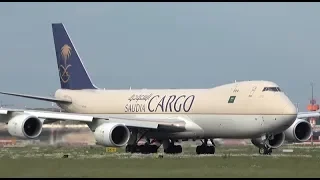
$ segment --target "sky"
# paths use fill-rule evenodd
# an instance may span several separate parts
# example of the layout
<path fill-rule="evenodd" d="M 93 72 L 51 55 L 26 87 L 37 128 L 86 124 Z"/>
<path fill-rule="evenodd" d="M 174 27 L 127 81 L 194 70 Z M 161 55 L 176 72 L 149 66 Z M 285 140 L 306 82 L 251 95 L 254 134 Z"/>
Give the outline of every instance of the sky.
<path fill-rule="evenodd" d="M 318 18 L 320 14 L 320 3 L 291 3 L 251 2 L 233 3 L 205 2 L 163 3 L 151 2 L 115 3 L 111 2 L 97 3 L 64 3 L 43 2 L 39 3 L 20 3 L 0 2 L 0 20 L 1 24 L 0 33 L 0 90 L 12 92 L 44 96 L 48 96 L 54 93 L 60 86 L 52 34 L 51 24 L 60 22 L 64 24 L 93 82 L 100 88 L 118 89 L 135 88 L 209 88 L 231 82 L 247 80 L 264 80 L 275 81 L 294 103 L 299 103 L 299 111 L 305 111 L 311 97 L 311 89 L 310 82 L 314 82 L 314 97 L 320 102 L 320 82 L 318 75 L 320 64 L 320 24 Z M 13 104 L 17 107 L 51 107 L 51 103 L 16 97 L 0 95 L 0 101 L 5 105 Z"/>

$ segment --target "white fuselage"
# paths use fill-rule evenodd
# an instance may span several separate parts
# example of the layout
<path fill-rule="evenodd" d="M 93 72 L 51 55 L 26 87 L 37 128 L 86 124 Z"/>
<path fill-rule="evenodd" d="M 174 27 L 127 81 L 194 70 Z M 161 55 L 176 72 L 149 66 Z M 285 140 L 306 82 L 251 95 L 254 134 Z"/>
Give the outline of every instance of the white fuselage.
<path fill-rule="evenodd" d="M 154 132 L 148 133 L 148 136 L 156 138 L 165 138 L 169 136 L 173 138 L 189 138 L 189 139 L 202 137 L 215 138 L 252 138 L 259 137 L 267 133 L 280 133 L 287 129 L 295 120 L 297 116 L 297 112 L 296 108 L 286 95 L 280 91 L 268 91 L 262 90 L 266 87 L 279 87 L 275 84 L 267 81 L 247 81 L 219 86 L 211 89 L 189 90 L 95 90 L 83 91 L 59 90 L 55 93 L 56 98 L 63 99 L 72 100 L 72 105 L 58 105 L 69 112 L 89 114 L 93 114 L 105 118 L 109 116 L 114 117 L 124 117 L 159 119 L 170 122 L 170 119 L 183 120 L 185 123 L 185 131 L 172 133 L 162 132 Z M 194 96 L 194 100 L 192 101 L 181 98 L 179 102 L 170 101 L 171 94 L 187 97 Z M 187 104 L 184 113 L 181 109 L 178 111 L 170 110 L 164 106 L 170 106 L 173 110 L 175 104 L 183 105 Z M 141 109 L 137 112 L 132 110 L 128 112 L 128 106 L 134 107 L 138 104 Z M 236 96 L 235 102 L 230 103 L 230 96 Z M 140 95 L 140 98 L 132 98 L 136 95 Z"/>

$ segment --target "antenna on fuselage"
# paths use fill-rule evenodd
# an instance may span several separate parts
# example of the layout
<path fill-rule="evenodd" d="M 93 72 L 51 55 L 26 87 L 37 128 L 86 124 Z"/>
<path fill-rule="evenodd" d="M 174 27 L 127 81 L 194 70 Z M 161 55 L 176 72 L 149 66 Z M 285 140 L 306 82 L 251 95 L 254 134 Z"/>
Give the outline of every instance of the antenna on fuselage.
<path fill-rule="evenodd" d="M 295 103 L 295 104 L 297 111 L 298 113 L 299 111 L 299 103 Z"/>

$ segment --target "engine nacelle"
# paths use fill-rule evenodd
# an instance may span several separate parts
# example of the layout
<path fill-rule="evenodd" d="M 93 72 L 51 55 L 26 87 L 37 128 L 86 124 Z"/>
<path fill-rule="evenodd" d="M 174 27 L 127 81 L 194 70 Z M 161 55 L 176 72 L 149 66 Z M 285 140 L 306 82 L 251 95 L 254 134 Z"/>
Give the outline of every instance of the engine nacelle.
<path fill-rule="evenodd" d="M 306 141 L 310 139 L 312 135 L 312 128 L 311 124 L 307 121 L 303 119 L 296 119 L 296 120 L 288 129 L 284 131 L 286 138 L 287 141 L 294 142 L 302 142 Z"/>
<path fill-rule="evenodd" d="M 42 121 L 38 118 L 32 115 L 28 114 L 18 114 L 20 115 L 16 115 L 11 118 L 8 123 L 8 132 L 13 136 L 24 138 L 29 138 L 31 139 L 36 138 L 41 134 L 42 130 Z"/>
<path fill-rule="evenodd" d="M 284 132 L 277 134 L 272 137 L 274 138 L 266 139 L 262 138 L 264 137 L 253 139 L 251 141 L 256 147 L 260 148 L 265 146 L 266 145 L 271 148 L 275 149 L 280 147 L 284 142 L 285 140 L 285 136 Z"/>
<path fill-rule="evenodd" d="M 114 147 L 118 147 L 125 146 L 129 140 L 130 136 L 131 135 L 129 130 L 125 125 L 118 123 L 103 123 L 95 129 L 94 134 L 96 140 L 98 145 L 109 146 Z"/>

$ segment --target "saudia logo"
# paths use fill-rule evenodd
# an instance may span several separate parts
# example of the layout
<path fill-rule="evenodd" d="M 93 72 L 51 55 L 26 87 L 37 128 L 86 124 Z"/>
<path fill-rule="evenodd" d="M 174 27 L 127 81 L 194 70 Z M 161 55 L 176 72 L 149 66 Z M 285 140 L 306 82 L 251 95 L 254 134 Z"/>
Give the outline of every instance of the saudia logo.
<path fill-rule="evenodd" d="M 167 95 L 163 96 L 150 94 L 146 94 L 136 95 L 134 94 L 128 98 L 129 102 L 129 103 L 125 105 L 125 112 L 155 112 L 153 113 L 162 112 L 188 112 L 191 110 L 195 97 L 194 95 L 179 95 L 181 96 L 173 95 Z"/>
<path fill-rule="evenodd" d="M 67 83 L 69 81 L 70 77 L 70 75 L 68 71 L 68 68 L 72 66 L 71 65 L 66 63 L 71 55 L 71 47 L 66 44 L 61 48 L 61 58 L 62 56 L 63 63 L 60 64 L 59 69 L 60 73 L 60 77 L 62 81 L 62 82 Z"/>

